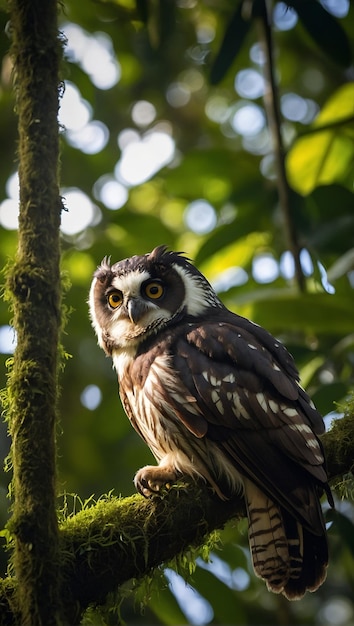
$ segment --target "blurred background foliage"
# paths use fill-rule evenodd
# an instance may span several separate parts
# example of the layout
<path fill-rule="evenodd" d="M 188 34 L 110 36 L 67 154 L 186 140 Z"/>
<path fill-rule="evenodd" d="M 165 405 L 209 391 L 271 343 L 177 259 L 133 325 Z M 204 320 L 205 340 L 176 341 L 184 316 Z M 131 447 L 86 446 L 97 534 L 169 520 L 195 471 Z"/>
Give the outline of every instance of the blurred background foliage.
<path fill-rule="evenodd" d="M 291 221 L 297 234 L 306 291 L 298 289 L 278 195 L 275 164 L 264 105 L 264 52 L 260 44 L 257 22 L 260 1 L 170 0 L 103 0 L 82 3 L 66 0 L 60 10 L 60 25 L 66 45 L 62 67 L 61 130 L 61 185 L 66 207 L 62 224 L 62 268 L 67 291 L 64 299 L 68 315 L 62 342 L 67 355 L 61 376 L 59 451 L 59 491 L 78 494 L 82 500 L 113 490 L 125 496 L 133 492 L 132 478 L 137 468 L 152 460 L 149 452 L 131 428 L 119 404 L 116 378 L 109 361 L 97 346 L 89 322 L 86 302 L 92 273 L 106 254 L 114 260 L 145 252 L 162 243 L 186 253 L 208 277 L 227 306 L 261 324 L 286 343 L 296 360 L 304 383 L 328 423 L 342 415 L 353 383 L 354 345 L 353 311 L 354 259 L 354 69 L 352 63 L 354 40 L 354 5 L 347 0 L 272 2 L 272 28 L 287 175 L 291 186 Z M 248 556 L 246 524 L 230 524 L 221 534 L 220 548 L 209 563 L 199 562 L 188 587 L 171 568 L 162 572 L 157 587 L 151 590 L 143 614 L 131 596 L 122 603 L 121 614 L 128 623 L 175 624 L 350 624 L 354 619 L 353 507 L 349 500 L 337 503 L 341 514 L 329 529 L 331 561 L 327 583 L 317 592 L 292 605 L 282 598 L 269 594 L 253 574 Z M 16 154 L 16 120 L 12 88 L 8 15 L 0 10 L 1 81 L 0 86 L 0 262 L 2 267 L 13 258 L 17 239 L 18 188 Z M 0 301 L 0 387 L 6 384 L 6 363 L 15 348 L 10 314 L 4 301 Z M 0 484 L 0 519 L 6 523 L 8 473 L 3 472 Z M 87 623 L 116 624 L 118 618 L 110 612 L 88 613 Z M 9 446 L 5 425 L 0 426 L 0 455 L 5 459 Z M 5 571 L 5 555 L 0 566 Z"/>

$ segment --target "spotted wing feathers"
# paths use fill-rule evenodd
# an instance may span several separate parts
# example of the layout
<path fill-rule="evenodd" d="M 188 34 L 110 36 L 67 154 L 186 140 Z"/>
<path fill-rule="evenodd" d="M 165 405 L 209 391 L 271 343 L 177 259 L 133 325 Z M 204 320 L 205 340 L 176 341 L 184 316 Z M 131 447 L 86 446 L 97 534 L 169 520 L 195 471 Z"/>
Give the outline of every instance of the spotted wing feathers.
<path fill-rule="evenodd" d="M 156 341 L 143 346 L 131 369 L 131 407 L 136 402 L 136 410 L 129 410 L 133 425 L 146 440 L 158 460 L 167 454 L 169 460 L 178 458 L 174 466 L 182 473 L 201 475 L 211 484 L 220 497 L 230 497 L 243 484 L 250 525 L 249 537 L 255 572 L 266 581 L 270 590 L 282 593 L 291 599 L 301 597 L 307 589 L 315 590 L 325 578 L 328 556 L 325 528 L 319 499 L 322 489 L 328 491 L 322 446 L 317 436 L 323 432 L 323 420 L 298 382 L 298 373 L 291 357 L 284 347 L 262 329 L 242 318 L 231 314 L 226 320 L 211 319 L 200 324 L 192 320 L 162 333 Z M 154 442 L 142 422 L 152 422 Z"/>
<path fill-rule="evenodd" d="M 224 323 L 216 324 L 210 323 L 193 329 L 179 340 L 174 365 L 190 394 L 197 399 L 197 404 L 208 425 L 208 433 L 211 438 L 227 442 L 229 455 L 234 450 L 236 459 L 242 447 L 247 464 L 258 463 L 259 456 L 264 457 L 264 449 L 268 446 L 271 454 L 280 456 L 280 467 L 287 464 L 290 459 L 298 466 L 311 474 L 320 482 L 326 483 L 326 474 L 323 468 L 324 459 L 321 445 L 317 437 L 324 429 L 323 422 L 307 395 L 297 382 L 298 375 L 292 360 L 285 349 L 273 339 L 272 351 L 266 348 L 250 332 L 231 324 Z M 277 477 L 270 466 L 271 479 L 277 482 Z M 257 446 L 261 446 L 258 455 Z"/>

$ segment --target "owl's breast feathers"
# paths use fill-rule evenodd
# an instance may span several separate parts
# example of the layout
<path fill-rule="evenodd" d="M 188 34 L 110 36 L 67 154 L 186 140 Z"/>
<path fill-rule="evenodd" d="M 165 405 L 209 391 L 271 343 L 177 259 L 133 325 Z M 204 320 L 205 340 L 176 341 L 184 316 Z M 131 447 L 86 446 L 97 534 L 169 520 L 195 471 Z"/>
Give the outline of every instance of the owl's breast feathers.
<path fill-rule="evenodd" d="M 318 488 L 324 489 L 332 503 L 327 483 L 322 446 L 317 436 L 324 432 L 323 420 L 306 393 L 298 383 L 298 373 L 292 358 L 284 347 L 262 328 L 243 318 L 224 310 L 202 323 L 190 320 L 167 329 L 142 345 L 135 358 L 129 361 L 120 375 L 120 392 L 125 409 L 135 428 L 146 441 L 158 458 L 151 441 L 151 426 L 157 439 L 170 435 L 189 455 L 199 448 L 210 448 L 213 457 L 216 449 L 225 460 L 215 471 L 231 472 L 233 468 L 252 481 L 283 506 L 314 534 L 323 534 L 323 520 L 319 506 L 312 506 Z M 226 476 L 229 486 L 237 482 Z M 214 480 L 220 482 L 220 476 L 215 475 Z"/>

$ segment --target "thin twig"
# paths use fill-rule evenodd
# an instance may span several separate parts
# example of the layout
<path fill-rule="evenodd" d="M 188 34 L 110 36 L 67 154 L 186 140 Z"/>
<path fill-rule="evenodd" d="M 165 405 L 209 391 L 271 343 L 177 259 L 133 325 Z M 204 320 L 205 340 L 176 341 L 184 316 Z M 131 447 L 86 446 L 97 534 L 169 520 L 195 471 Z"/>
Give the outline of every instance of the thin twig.
<path fill-rule="evenodd" d="M 289 248 L 293 256 L 295 268 L 295 278 L 298 288 L 302 293 L 306 289 L 304 273 L 303 274 L 300 258 L 301 246 L 299 242 L 292 214 L 291 199 L 290 197 L 291 193 L 287 177 L 285 165 L 285 152 L 281 129 L 281 117 L 279 103 L 279 96 L 276 78 L 275 77 L 275 66 L 273 52 L 272 30 L 266 0 L 263 0 L 260 4 L 260 11 L 258 20 L 260 37 L 260 42 L 263 48 L 265 56 L 265 64 L 264 68 L 265 80 L 265 89 L 264 100 L 268 123 L 272 139 L 273 145 L 277 177 L 277 183 L 280 206 L 284 220 L 284 225 Z"/>

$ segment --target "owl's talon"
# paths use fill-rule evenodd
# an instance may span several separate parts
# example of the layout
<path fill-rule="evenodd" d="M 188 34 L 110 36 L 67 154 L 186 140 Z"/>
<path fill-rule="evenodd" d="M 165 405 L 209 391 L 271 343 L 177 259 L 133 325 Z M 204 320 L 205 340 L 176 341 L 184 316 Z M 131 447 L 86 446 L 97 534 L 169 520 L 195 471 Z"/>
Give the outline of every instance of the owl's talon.
<path fill-rule="evenodd" d="M 171 468 L 164 467 L 146 466 L 139 470 L 135 476 L 134 483 L 137 490 L 140 494 L 147 498 L 155 494 L 159 494 L 163 488 L 170 489 L 172 484 L 177 480 L 178 476 L 177 472 Z"/>

